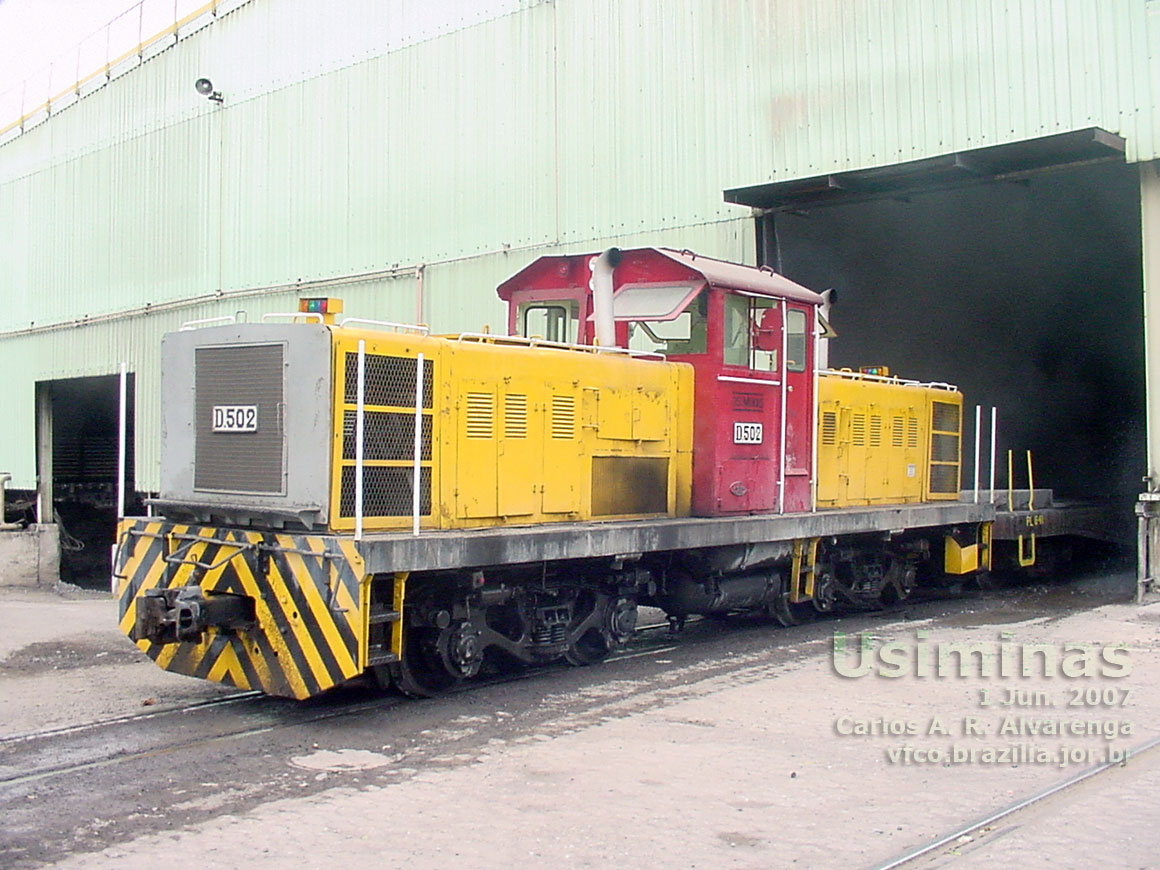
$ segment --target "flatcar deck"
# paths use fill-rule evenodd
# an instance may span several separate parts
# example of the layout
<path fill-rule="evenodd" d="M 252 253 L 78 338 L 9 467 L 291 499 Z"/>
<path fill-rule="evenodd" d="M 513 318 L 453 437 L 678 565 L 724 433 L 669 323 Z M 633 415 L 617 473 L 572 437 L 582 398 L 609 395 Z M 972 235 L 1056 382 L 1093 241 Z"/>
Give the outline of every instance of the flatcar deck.
<path fill-rule="evenodd" d="M 934 527 L 995 520 L 996 510 L 994 505 L 956 502 L 846 508 L 796 514 L 674 519 L 658 523 L 653 519 L 591 523 L 565 523 L 463 530 L 424 532 L 417 536 L 406 533 L 383 533 L 367 535 L 357 545 L 369 573 L 430 570 L 600 557 L 818 537 Z"/>

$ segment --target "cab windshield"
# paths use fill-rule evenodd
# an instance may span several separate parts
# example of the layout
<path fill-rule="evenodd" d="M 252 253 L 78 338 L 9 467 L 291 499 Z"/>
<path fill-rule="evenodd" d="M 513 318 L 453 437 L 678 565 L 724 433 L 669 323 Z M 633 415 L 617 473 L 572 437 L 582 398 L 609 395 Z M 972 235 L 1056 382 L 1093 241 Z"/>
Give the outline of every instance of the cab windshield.
<path fill-rule="evenodd" d="M 707 350 L 707 293 L 702 285 L 676 284 L 670 285 L 625 286 L 620 289 L 614 298 L 615 321 L 628 323 L 630 349 L 672 355 L 704 354 Z"/>

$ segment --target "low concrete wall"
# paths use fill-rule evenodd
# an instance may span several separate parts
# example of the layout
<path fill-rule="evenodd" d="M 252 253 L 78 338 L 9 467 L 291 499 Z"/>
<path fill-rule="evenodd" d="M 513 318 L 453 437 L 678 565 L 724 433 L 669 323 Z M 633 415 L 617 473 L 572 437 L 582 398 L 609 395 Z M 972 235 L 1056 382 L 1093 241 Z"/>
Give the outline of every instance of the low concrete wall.
<path fill-rule="evenodd" d="M 60 580 L 60 555 L 59 530 L 57 524 L 33 524 L 24 529 L 16 530 L 0 530 L 0 586 L 37 587 L 50 587 Z"/>

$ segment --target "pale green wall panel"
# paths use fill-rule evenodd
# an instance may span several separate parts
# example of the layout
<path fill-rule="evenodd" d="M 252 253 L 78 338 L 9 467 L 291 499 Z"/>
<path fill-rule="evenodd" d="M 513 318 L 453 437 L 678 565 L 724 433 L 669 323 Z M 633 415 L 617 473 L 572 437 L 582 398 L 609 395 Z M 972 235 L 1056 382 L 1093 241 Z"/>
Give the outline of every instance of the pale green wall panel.
<path fill-rule="evenodd" d="M 421 316 L 441 331 L 504 325 L 493 286 L 539 254 L 656 242 L 752 262 L 753 228 L 747 211 L 722 202 L 725 188 L 880 165 L 1095 125 L 1125 136 L 1130 160 L 1154 159 L 1160 142 L 1160 1 L 1152 0 L 757 0 L 400 0 L 252 0 L 0 147 L 0 364 L 13 373 L 14 408 L 0 434 L 0 469 L 11 467 L 21 487 L 32 482 L 33 381 L 113 372 L 126 357 L 138 374 L 139 487 L 156 487 L 156 349 L 161 333 L 193 317 L 293 307 L 294 283 L 399 268 L 399 275 L 337 287 L 351 313 L 408 322 L 420 314 L 414 267 L 424 266 Z M 24 335 L 13 331 L 138 308 L 158 306 L 153 315 Z M 261 295 L 163 310 L 181 299 L 273 287 Z M 204 74 L 225 94 L 220 107 L 195 94 L 192 81 Z"/>

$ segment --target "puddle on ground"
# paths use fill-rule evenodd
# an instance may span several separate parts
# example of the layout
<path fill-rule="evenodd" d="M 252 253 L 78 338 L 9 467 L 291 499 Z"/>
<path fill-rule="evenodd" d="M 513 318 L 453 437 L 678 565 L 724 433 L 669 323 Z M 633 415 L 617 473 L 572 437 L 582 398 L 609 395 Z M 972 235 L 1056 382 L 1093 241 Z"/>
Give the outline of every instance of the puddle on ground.
<path fill-rule="evenodd" d="M 302 769 L 331 772 L 340 772 L 375 769 L 390 764 L 392 759 L 382 754 L 366 750 L 342 749 L 338 750 L 319 750 L 305 756 L 297 756 L 290 759 L 291 764 Z"/>

